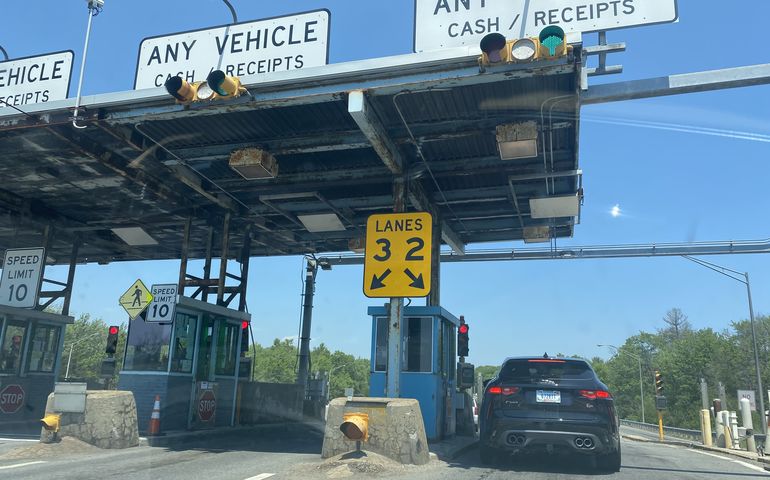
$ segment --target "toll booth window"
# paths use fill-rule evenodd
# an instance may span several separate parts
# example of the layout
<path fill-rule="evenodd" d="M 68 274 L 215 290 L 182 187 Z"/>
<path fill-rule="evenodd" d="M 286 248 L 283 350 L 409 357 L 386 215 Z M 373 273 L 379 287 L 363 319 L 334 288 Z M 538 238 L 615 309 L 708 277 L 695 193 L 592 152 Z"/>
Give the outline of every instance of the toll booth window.
<path fill-rule="evenodd" d="M 167 371 L 168 367 L 171 324 L 148 323 L 140 316 L 130 322 L 124 364 L 124 370 L 139 371 Z"/>
<path fill-rule="evenodd" d="M 401 370 L 409 372 L 432 372 L 432 355 L 433 331 L 432 326 L 433 322 L 432 318 L 426 317 L 411 317 L 405 319 L 402 332 L 404 339 L 404 364 Z"/>
<path fill-rule="evenodd" d="M 387 318 L 383 317 L 378 317 L 376 320 L 375 347 L 375 360 L 374 371 L 379 372 L 383 372 L 387 370 L 388 336 L 388 325 Z"/>
<path fill-rule="evenodd" d="M 10 321 L 6 323 L 2 347 L 0 351 L 0 373 L 11 374 L 18 374 L 20 368 L 22 351 L 24 343 L 24 339 L 26 332 L 26 324 L 20 322 Z"/>
<path fill-rule="evenodd" d="M 240 338 L 239 326 L 228 324 L 222 319 L 219 324 L 217 335 L 216 370 L 216 375 L 235 376 L 235 367 L 237 359 L 237 349 Z"/>
<path fill-rule="evenodd" d="M 41 325 L 37 325 L 33 330 L 30 352 L 28 370 L 32 372 L 49 373 L 53 372 L 59 343 L 60 327 Z"/>
<path fill-rule="evenodd" d="M 189 315 L 181 312 L 176 315 L 174 327 L 174 344 L 171 367 L 171 372 L 187 373 L 191 373 L 192 371 L 197 320 L 197 316 Z"/>

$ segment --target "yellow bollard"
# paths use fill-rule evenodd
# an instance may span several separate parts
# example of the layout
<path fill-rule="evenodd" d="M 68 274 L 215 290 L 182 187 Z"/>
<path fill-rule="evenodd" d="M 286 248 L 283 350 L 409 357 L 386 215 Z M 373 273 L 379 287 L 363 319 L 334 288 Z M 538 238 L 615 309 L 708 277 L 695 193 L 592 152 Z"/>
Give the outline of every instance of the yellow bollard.
<path fill-rule="evenodd" d="M 710 410 L 706 409 L 700 410 L 701 429 L 703 444 L 706 446 L 712 446 L 712 433 L 710 419 Z"/>

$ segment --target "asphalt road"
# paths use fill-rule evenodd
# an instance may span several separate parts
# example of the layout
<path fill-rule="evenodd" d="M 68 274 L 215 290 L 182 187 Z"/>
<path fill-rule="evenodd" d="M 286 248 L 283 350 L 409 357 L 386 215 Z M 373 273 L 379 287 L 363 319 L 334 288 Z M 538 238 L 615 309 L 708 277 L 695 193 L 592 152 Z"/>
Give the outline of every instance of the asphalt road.
<path fill-rule="evenodd" d="M 433 461 L 425 467 L 396 468 L 350 471 L 345 467 L 317 468 L 322 464 L 320 453 L 322 438 L 319 432 L 299 426 L 269 428 L 257 435 L 242 433 L 214 441 L 200 440 L 174 448 L 140 447 L 119 451 L 92 451 L 13 459 L 0 458 L 0 478 L 12 478 L 16 480 L 41 479 L 114 479 L 129 480 L 150 479 L 177 480 L 213 479 L 253 480 L 357 478 L 440 480 L 479 480 L 512 479 L 543 480 L 597 478 L 628 479 L 646 479 L 730 480 L 770 477 L 762 467 L 742 460 L 684 447 L 623 440 L 622 470 L 612 474 L 596 472 L 589 459 L 582 457 L 541 456 L 522 459 L 507 459 L 494 466 L 483 465 L 479 462 L 477 449 L 472 449 L 452 462 Z M 14 444 L 0 441 L 0 452 L 7 452 Z M 26 448 L 30 443 L 18 443 Z"/>

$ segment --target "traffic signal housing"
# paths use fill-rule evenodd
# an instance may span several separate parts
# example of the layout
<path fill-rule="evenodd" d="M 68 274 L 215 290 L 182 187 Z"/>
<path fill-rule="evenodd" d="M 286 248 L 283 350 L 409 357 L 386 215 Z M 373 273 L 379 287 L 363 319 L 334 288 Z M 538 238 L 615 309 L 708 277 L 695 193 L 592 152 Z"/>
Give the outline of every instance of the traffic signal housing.
<path fill-rule="evenodd" d="M 249 348 L 249 325 L 250 325 L 248 321 L 244 320 L 241 324 L 241 356 L 245 356 L 248 352 Z"/>
<path fill-rule="evenodd" d="M 206 81 L 190 83 L 179 76 L 171 77 L 166 81 L 164 85 L 168 93 L 176 99 L 178 104 L 189 104 L 195 102 L 235 98 L 248 91 L 242 85 L 238 77 L 226 75 L 222 70 L 213 70 L 208 76 Z"/>
<path fill-rule="evenodd" d="M 655 384 L 656 394 L 659 395 L 663 395 L 664 388 L 662 376 L 660 372 L 656 370 L 655 373 Z"/>
<path fill-rule="evenodd" d="M 542 60 L 549 60 L 565 56 L 571 48 L 566 42 L 566 35 L 562 28 L 552 25 L 543 29 L 537 37 L 525 37 L 508 41 L 501 33 L 491 33 L 482 38 L 479 46 L 482 51 L 482 55 L 479 59 L 479 63 L 485 66 L 506 63 L 524 63 Z"/>
<path fill-rule="evenodd" d="M 112 355 L 116 354 L 117 349 L 117 345 L 119 337 L 119 326 L 110 326 L 108 330 L 107 345 L 106 343 L 105 353 Z"/>
<path fill-rule="evenodd" d="M 468 334 L 469 330 L 469 326 L 463 322 L 458 328 L 457 345 L 457 354 L 461 357 L 465 357 L 469 355 L 469 338 Z"/>

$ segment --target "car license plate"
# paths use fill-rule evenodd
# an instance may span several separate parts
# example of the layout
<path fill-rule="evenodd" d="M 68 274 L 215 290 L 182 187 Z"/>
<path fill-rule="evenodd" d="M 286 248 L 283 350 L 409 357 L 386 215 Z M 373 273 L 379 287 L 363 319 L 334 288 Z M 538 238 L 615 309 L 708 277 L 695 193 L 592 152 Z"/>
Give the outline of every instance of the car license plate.
<path fill-rule="evenodd" d="M 561 403 L 561 395 L 559 391 L 555 391 L 537 390 L 536 393 L 536 403 Z"/>

